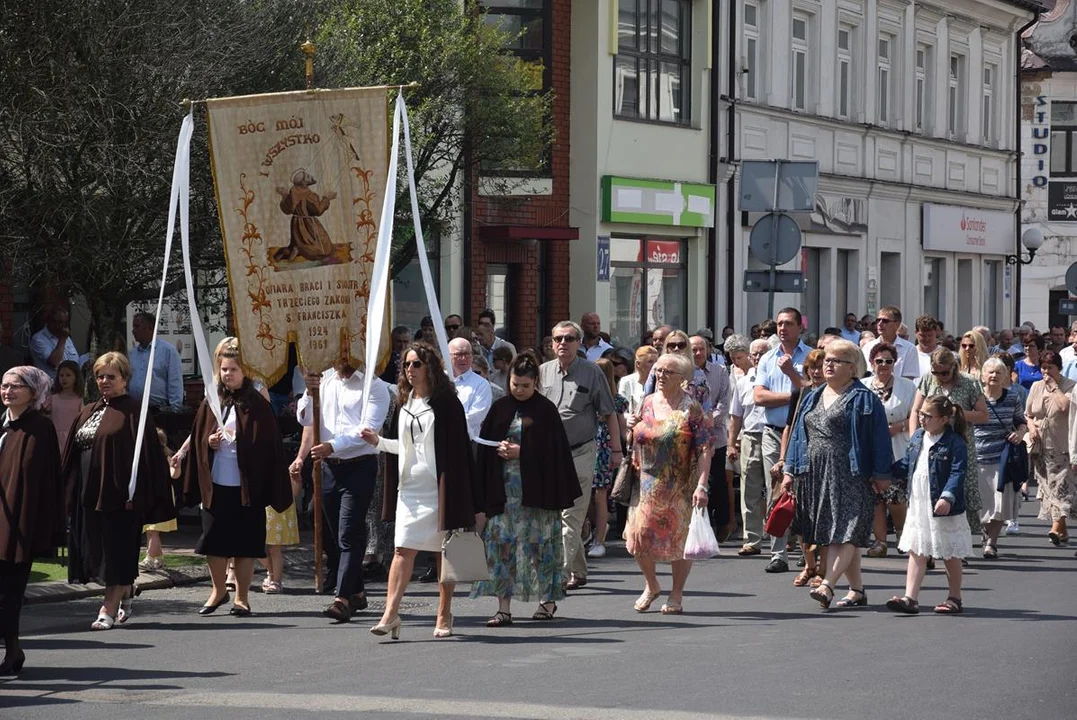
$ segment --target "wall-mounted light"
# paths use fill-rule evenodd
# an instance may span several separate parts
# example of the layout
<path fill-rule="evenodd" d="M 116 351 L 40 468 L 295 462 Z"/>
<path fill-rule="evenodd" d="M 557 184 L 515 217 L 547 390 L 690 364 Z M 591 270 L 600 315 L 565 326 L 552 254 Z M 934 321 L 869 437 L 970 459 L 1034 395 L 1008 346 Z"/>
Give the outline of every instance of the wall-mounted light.
<path fill-rule="evenodd" d="M 1045 240 L 1042 230 L 1037 227 L 1028 227 L 1022 234 L 1022 244 L 1028 250 L 1028 255 L 1027 259 L 1018 255 L 1007 255 L 1005 259 L 1007 264 L 1012 265 L 1020 264 L 1025 265 L 1030 264 L 1033 260 L 1036 253 L 1043 244 Z"/>

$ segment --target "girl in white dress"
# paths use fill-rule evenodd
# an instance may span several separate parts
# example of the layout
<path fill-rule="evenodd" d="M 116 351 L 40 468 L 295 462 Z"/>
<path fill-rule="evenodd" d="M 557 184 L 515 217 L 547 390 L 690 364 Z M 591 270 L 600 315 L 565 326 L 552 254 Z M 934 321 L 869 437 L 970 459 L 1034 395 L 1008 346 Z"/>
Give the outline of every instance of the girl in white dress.
<path fill-rule="evenodd" d="M 972 553 L 972 536 L 965 512 L 964 484 L 969 452 L 965 437 L 966 424 L 962 410 L 946 396 L 936 395 L 924 401 L 919 411 L 920 427 L 911 439 L 904 459 L 895 464 L 894 478 L 908 477 L 908 512 L 898 548 L 909 553 L 905 595 L 891 598 L 887 603 L 889 610 L 911 614 L 919 613 L 918 597 L 929 557 L 944 560 L 949 588 L 947 600 L 933 608 L 937 614 L 957 614 L 962 612 L 962 559 Z"/>

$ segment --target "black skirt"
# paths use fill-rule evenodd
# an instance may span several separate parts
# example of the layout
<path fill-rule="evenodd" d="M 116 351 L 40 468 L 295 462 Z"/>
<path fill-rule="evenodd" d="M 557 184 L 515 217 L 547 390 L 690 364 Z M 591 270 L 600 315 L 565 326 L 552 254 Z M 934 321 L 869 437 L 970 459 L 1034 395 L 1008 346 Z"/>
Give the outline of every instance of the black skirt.
<path fill-rule="evenodd" d="M 213 484 L 212 508 L 202 507 L 201 514 L 203 532 L 196 545 L 195 552 L 202 555 L 220 557 L 261 558 L 266 556 L 266 516 L 265 507 L 246 507 L 241 504 L 241 487 Z"/>
<path fill-rule="evenodd" d="M 135 511 L 131 510 L 99 511 L 86 508 L 77 500 L 69 536 L 69 582 L 85 584 L 93 578 L 105 586 L 124 586 L 133 584 L 138 576 L 138 561 L 141 544 L 141 524 Z M 78 499 L 82 496 L 81 480 L 88 472 L 90 451 L 83 451 Z"/>

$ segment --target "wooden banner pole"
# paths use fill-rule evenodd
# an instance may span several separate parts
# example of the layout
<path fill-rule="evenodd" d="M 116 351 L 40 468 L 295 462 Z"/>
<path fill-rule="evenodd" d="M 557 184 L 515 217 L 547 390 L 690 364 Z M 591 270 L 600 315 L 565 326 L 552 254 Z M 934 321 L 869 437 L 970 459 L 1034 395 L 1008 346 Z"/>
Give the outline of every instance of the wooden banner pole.
<path fill-rule="evenodd" d="M 314 545 L 314 586 L 317 593 L 322 592 L 322 488 L 322 460 L 314 459 L 312 472 L 313 482 L 313 523 Z M 320 389 L 309 389 L 312 402 L 313 424 L 312 422 L 313 439 L 312 448 L 318 446 L 321 442 Z"/>

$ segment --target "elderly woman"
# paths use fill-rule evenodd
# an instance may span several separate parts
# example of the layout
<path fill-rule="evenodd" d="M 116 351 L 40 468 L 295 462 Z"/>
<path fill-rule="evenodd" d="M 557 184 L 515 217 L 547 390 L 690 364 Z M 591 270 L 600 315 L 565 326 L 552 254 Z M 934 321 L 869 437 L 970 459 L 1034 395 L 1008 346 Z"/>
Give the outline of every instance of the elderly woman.
<path fill-rule="evenodd" d="M 694 358 L 689 338 L 685 332 L 678 330 L 674 330 L 665 337 L 662 354 L 676 354 L 686 358 L 693 363 L 694 371 L 687 376 L 686 392 L 709 414 L 712 409 L 710 399 L 710 390 L 705 373 L 701 368 L 695 367 Z M 645 398 L 656 390 L 656 378 L 653 369 L 644 386 L 643 394 Z"/>
<path fill-rule="evenodd" d="M 849 593 L 837 603 L 839 607 L 868 605 L 862 580 L 858 548 L 870 546 L 875 493 L 883 493 L 890 481 L 893 456 L 885 409 L 878 397 L 857 380 L 864 374 L 864 358 L 856 345 L 843 339 L 828 343 L 823 361 L 825 384 L 803 396 L 793 427 L 782 487 L 782 492 L 790 492 L 796 480 L 798 513 L 806 518 L 803 522 L 804 542 L 826 548 L 828 566 L 822 584 L 810 591 L 810 596 L 825 609 L 832 604 L 835 586 L 844 574 L 849 580 Z"/>
<path fill-rule="evenodd" d="M 637 413 L 643 399 L 643 388 L 659 355 L 658 351 L 650 345 L 643 345 L 635 351 L 634 373 L 630 373 L 620 380 L 618 387 L 618 393 L 628 401 L 628 413 Z"/>
<path fill-rule="evenodd" d="M 26 656 L 20 647 L 19 622 L 24 595 L 34 558 L 49 554 L 55 546 L 53 537 L 63 537 L 63 515 L 57 435 L 51 421 L 40 409 L 48 395 L 51 381 L 48 375 L 36 367 L 20 366 L 6 371 L 0 380 L 0 400 L 5 408 L 0 423 L 0 500 L 4 509 L 0 514 L 0 636 L 4 638 L 5 656 L 0 666 L 0 676 L 15 675 L 22 670 Z"/>
<path fill-rule="evenodd" d="M 1052 521 L 1048 537 L 1057 546 L 1068 542 L 1068 519 L 1077 518 L 1077 489 L 1071 452 L 1074 419 L 1073 391 L 1076 385 L 1073 381 L 1061 375 L 1061 360 L 1057 354 L 1052 351 L 1043 353 L 1041 360 L 1043 379 L 1033 384 L 1026 402 L 1025 415 L 1028 427 L 1028 436 L 1031 441 L 1031 469 L 1038 485 L 1037 498 L 1040 502 L 1039 519 Z"/>
<path fill-rule="evenodd" d="M 91 630 L 110 630 L 122 610 L 128 613 L 132 586 L 138 575 L 141 529 L 144 524 L 162 523 L 176 517 L 166 458 L 152 416 L 144 417 L 142 443 L 136 447 L 141 407 L 139 402 L 126 393 L 132 370 L 127 358 L 118 352 L 109 352 L 98 358 L 92 367 L 101 399 L 84 407 L 74 422 L 63 456 L 62 477 L 65 487 L 65 505 L 71 520 L 69 539 L 69 582 L 85 583 L 94 577 L 105 586 L 105 599 Z M 138 477 L 132 483 L 132 468 L 138 453 Z"/>
<path fill-rule="evenodd" d="M 206 556 L 212 582 L 211 593 L 206 603 L 197 611 L 201 615 L 211 614 L 231 599 L 225 586 L 229 558 L 233 558 L 236 583 L 236 600 L 229 614 L 243 617 L 251 614 L 248 592 L 251 583 L 254 559 L 266 556 L 267 522 L 266 506 L 282 514 L 293 502 L 281 437 L 270 403 L 263 397 L 243 371 L 238 340 L 229 336 L 220 342 L 214 354 L 214 373 L 220 401 L 222 423 L 218 424 L 207 400 L 203 401 L 194 418 L 190 448 L 184 476 L 184 496 L 187 507 L 201 506 L 202 533 L 195 546 L 196 553 Z"/>
<path fill-rule="evenodd" d="M 898 354 L 897 347 L 888 343 L 882 342 L 873 347 L 869 357 L 871 375 L 861 381 L 866 387 L 878 396 L 886 412 L 894 459 L 903 458 L 909 441 L 908 422 L 916 394 L 916 386 L 912 380 L 894 374 Z M 873 524 L 875 543 L 867 552 L 868 557 L 878 558 L 887 556 L 887 509 L 893 519 L 895 536 L 900 539 L 906 512 L 906 497 L 899 484 L 892 483 L 885 493 L 876 497 Z"/>
<path fill-rule="evenodd" d="M 487 559 L 492 579 L 473 584 L 471 597 L 497 596 L 499 604 L 498 612 L 485 623 L 490 627 L 512 626 L 511 602 L 515 598 L 525 601 L 539 599 L 539 606 L 531 618 L 537 620 L 552 620 L 557 609 L 557 601 L 565 598 L 560 511 L 571 506 L 581 492 L 564 428 L 555 405 L 537 391 L 540 364 L 536 356 L 526 351 L 515 358 L 510 367 L 509 395 L 494 403 L 482 426 L 480 437 L 490 440 L 501 439 L 497 447 L 479 446 L 476 470 L 484 485 L 484 511 L 488 519 L 484 530 Z"/>
<path fill-rule="evenodd" d="M 1018 444 L 1022 442 L 1027 431 L 1023 404 L 1019 395 L 1005 384 L 1009 369 L 998 358 L 989 358 L 983 365 L 982 374 L 985 400 L 989 411 L 988 421 L 974 426 L 975 453 L 979 468 L 978 474 L 980 495 L 983 505 L 980 519 L 984 528 L 983 558 L 997 559 L 997 543 L 1004 521 L 1017 521 L 1020 504 L 1019 490 L 1009 483 L 1000 491 L 998 487 L 1001 455 L 1007 443 Z"/>
<path fill-rule="evenodd" d="M 640 484 L 632 499 L 625 534 L 627 549 L 635 558 L 646 581 L 646 588 L 634 605 L 636 612 L 646 612 L 661 593 L 656 570 L 656 562 L 672 562 L 672 590 L 660 611 L 664 614 L 678 614 L 682 612 L 683 593 L 692 563 L 683 556 L 693 507 L 706 508 L 708 504 L 712 430 L 709 417 L 684 388 L 695 368 L 692 361 L 680 354 L 669 353 L 660 357 L 653 368 L 659 389 L 645 398 L 638 413 L 631 416 L 628 421 L 633 441 L 632 460 L 639 472 Z"/>
<path fill-rule="evenodd" d="M 401 625 L 399 609 L 413 570 L 416 555 L 421 551 L 433 552 L 440 569 L 443 540 L 448 530 L 474 527 L 482 495 L 474 465 L 465 413 L 439 356 L 431 345 L 419 341 L 411 344 L 405 352 L 392 431 L 382 438 L 370 428 L 361 431 L 363 439 L 380 450 L 398 456 L 397 464 L 387 463 L 383 501 L 383 519 L 395 523 L 395 551 L 390 572 L 385 608 L 381 619 L 370 631 L 373 635 L 399 638 Z M 439 603 L 434 633 L 436 639 L 452 637 L 451 604 L 455 583 L 439 582 Z"/>
<path fill-rule="evenodd" d="M 983 335 L 975 329 L 964 334 L 960 339 L 958 359 L 959 371 L 976 379 L 980 379 L 982 370 L 987 358 L 987 347 Z"/>
<path fill-rule="evenodd" d="M 1023 345 L 1025 356 L 1016 362 L 1015 381 L 1030 391 L 1034 383 L 1043 380 L 1043 375 L 1041 368 L 1041 357 L 1047 345 L 1041 335 L 1029 335 Z"/>
<path fill-rule="evenodd" d="M 749 348 L 752 341 L 744 335 L 733 334 L 726 338 L 723 345 L 723 349 L 729 360 L 730 380 L 733 382 L 745 376 L 753 367 L 752 359 L 749 355 Z"/>
<path fill-rule="evenodd" d="M 970 377 L 959 372 L 955 355 L 948 349 L 939 347 L 931 355 L 931 371 L 917 380 L 917 392 L 909 418 L 909 432 L 911 436 L 919 426 L 919 412 L 925 398 L 943 394 L 961 408 L 967 424 L 965 435 L 967 444 L 970 449 L 974 448 L 973 426 L 987 421 L 989 414 L 979 380 Z M 968 521 L 973 534 L 979 534 L 982 529 L 980 518 L 982 504 L 979 491 L 978 476 L 979 471 L 974 452 L 969 452 L 964 489 Z"/>

